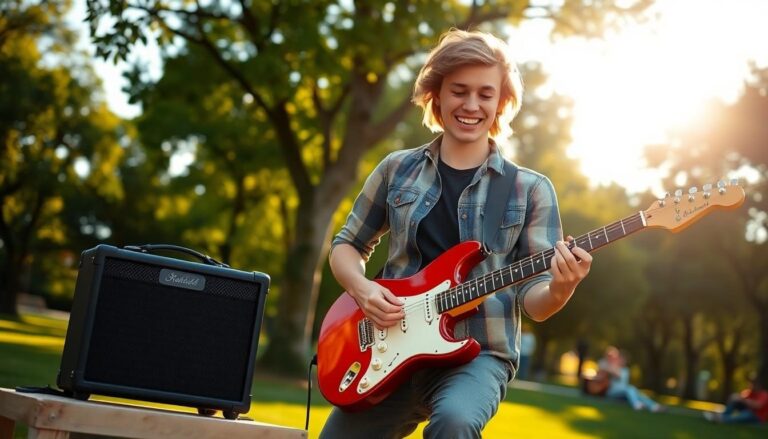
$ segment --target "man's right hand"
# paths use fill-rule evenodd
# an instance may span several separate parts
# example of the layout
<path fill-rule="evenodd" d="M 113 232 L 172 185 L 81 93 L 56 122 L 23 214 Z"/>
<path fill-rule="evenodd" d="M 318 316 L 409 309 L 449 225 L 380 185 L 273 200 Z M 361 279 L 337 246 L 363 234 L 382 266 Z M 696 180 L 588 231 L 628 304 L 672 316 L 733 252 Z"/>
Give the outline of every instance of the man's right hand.
<path fill-rule="evenodd" d="M 388 289 L 373 281 L 367 279 L 358 287 L 347 291 L 355 300 L 365 315 L 374 322 L 375 326 L 382 329 L 396 325 L 406 316 L 403 307 L 404 301 L 395 295 Z"/>

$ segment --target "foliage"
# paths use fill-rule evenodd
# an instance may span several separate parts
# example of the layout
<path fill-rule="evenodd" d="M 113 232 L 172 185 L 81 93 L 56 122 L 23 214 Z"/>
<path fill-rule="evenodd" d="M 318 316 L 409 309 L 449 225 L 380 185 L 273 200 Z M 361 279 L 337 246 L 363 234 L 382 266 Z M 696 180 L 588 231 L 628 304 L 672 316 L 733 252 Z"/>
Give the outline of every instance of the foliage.
<path fill-rule="evenodd" d="M 0 279 L 0 312 L 15 313 L 15 297 L 19 290 L 30 288 L 22 281 L 29 273 L 33 258 L 61 257 L 52 253 L 69 246 L 70 230 L 61 219 L 69 199 L 87 194 L 105 198 L 119 198 L 122 194 L 122 187 L 114 171 L 123 154 L 119 141 L 121 129 L 118 119 L 95 97 L 99 84 L 79 54 L 72 49 L 73 38 L 61 21 L 69 3 L 16 1 L 5 4 L 0 24 L 0 76 L 4 77 L 0 89 L 0 260 L 2 272 Z M 93 235 L 102 230 L 89 229 Z"/>

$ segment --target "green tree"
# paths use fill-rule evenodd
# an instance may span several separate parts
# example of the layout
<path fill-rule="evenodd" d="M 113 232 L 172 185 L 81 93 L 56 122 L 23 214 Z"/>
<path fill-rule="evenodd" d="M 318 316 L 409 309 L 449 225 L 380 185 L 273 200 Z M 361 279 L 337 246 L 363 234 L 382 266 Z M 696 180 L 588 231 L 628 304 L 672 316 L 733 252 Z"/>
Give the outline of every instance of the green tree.
<path fill-rule="evenodd" d="M 59 216 L 65 204 L 65 196 L 75 191 L 88 192 L 106 197 L 119 196 L 122 188 L 113 172 L 122 155 L 122 150 L 118 142 L 120 131 L 119 120 L 96 98 L 99 85 L 82 56 L 73 50 L 74 36 L 62 22 L 70 2 L 9 1 L 3 3 L 0 18 L 0 97 L 0 261 L 2 265 L 0 277 L 0 312 L 15 314 L 17 293 L 29 287 L 23 280 L 29 272 L 33 255 L 62 248 L 67 239 L 67 231 Z M 49 67 L 53 60 L 58 67 Z"/>
<path fill-rule="evenodd" d="M 133 44 L 157 36 L 162 46 L 197 45 L 207 52 L 211 64 L 223 70 L 268 118 L 298 200 L 291 228 L 296 235 L 286 252 L 283 280 L 277 306 L 282 322 L 273 333 L 264 360 L 276 368 L 299 370 L 309 351 L 321 269 L 328 249 L 333 215 L 358 178 L 360 161 L 369 150 L 386 138 L 403 118 L 410 105 L 407 94 L 391 107 L 385 106 L 383 97 L 391 79 L 404 70 L 412 72 L 426 49 L 433 45 L 438 34 L 452 26 L 466 28 L 506 18 L 512 25 L 530 17 L 553 19 L 560 33 L 599 34 L 605 22 L 615 22 L 646 7 L 648 1 L 572 1 L 537 4 L 516 0 L 463 3 L 401 2 L 375 1 L 368 2 L 302 1 L 268 2 L 215 2 L 210 4 L 158 1 L 88 0 L 89 19 L 99 55 L 124 58 Z"/>

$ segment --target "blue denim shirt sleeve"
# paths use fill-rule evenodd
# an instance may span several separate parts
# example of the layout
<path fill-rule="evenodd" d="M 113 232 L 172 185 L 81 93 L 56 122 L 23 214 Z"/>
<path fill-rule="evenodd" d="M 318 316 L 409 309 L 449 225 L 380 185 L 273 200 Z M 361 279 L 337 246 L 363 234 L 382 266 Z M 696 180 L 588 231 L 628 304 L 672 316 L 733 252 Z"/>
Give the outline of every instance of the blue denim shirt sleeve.
<path fill-rule="evenodd" d="M 345 243 L 351 245 L 359 251 L 365 261 L 368 261 L 375 248 L 379 243 L 382 237 L 389 229 L 387 210 L 387 188 L 388 168 L 391 155 L 382 160 L 368 177 L 356 199 L 343 227 L 332 241 L 332 248 L 339 244 Z"/>

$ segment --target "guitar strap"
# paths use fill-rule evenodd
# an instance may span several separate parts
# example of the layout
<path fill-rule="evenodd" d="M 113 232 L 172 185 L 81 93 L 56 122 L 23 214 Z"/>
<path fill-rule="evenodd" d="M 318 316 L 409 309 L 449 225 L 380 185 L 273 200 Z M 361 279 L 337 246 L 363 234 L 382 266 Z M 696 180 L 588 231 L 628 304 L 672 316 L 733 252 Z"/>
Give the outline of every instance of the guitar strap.
<path fill-rule="evenodd" d="M 493 176 L 490 181 L 484 212 L 482 238 L 484 250 L 489 254 L 500 249 L 494 249 L 491 244 L 495 242 L 502 224 L 503 215 L 506 209 L 507 204 L 515 184 L 515 179 L 518 168 L 504 159 L 504 174 L 497 174 Z"/>

